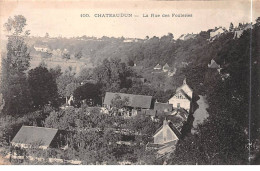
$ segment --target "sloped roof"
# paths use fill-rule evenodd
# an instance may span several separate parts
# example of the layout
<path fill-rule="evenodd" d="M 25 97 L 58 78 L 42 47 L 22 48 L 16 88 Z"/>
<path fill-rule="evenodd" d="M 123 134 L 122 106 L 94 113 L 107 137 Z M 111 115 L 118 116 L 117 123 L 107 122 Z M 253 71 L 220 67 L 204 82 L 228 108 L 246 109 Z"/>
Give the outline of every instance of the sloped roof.
<path fill-rule="evenodd" d="M 188 34 L 186 35 L 185 35 L 184 39 L 186 40 L 191 39 L 196 37 L 196 34 Z"/>
<path fill-rule="evenodd" d="M 34 48 L 48 48 L 48 46 L 46 45 L 35 45 Z"/>
<path fill-rule="evenodd" d="M 167 126 L 172 130 L 175 135 L 179 138 L 181 134 L 175 126 L 170 122 L 168 122 Z M 153 137 L 159 132 L 163 129 L 164 125 L 163 125 L 158 129 L 157 130 L 154 134 Z"/>
<path fill-rule="evenodd" d="M 162 67 L 165 69 L 170 69 L 169 65 L 167 63 Z"/>
<path fill-rule="evenodd" d="M 168 111 L 172 111 L 173 107 L 172 104 L 166 103 L 162 103 L 156 102 L 154 106 L 154 110 L 163 112 L 163 111 L 167 110 Z"/>
<path fill-rule="evenodd" d="M 214 61 L 216 60 L 212 59 L 210 64 L 208 64 L 208 67 L 211 68 L 215 68 L 219 69 L 221 67 Z"/>
<path fill-rule="evenodd" d="M 176 89 L 176 93 L 182 89 L 183 89 L 183 86 L 187 86 L 191 91 L 193 91 L 188 85 L 187 83 L 186 85 L 186 79 L 184 79 L 183 85 L 179 87 Z M 186 94 L 185 91 L 184 93 Z"/>
<path fill-rule="evenodd" d="M 156 69 L 161 69 L 163 67 L 159 64 L 158 64 L 153 68 Z"/>
<path fill-rule="evenodd" d="M 142 109 L 141 112 L 146 115 L 151 116 L 155 116 L 156 115 L 156 111 L 152 109 Z"/>
<path fill-rule="evenodd" d="M 180 93 L 183 94 L 190 102 L 192 100 L 191 97 L 186 94 L 182 89 L 178 89 L 176 92 L 176 94 Z"/>
<path fill-rule="evenodd" d="M 12 143 L 17 143 L 31 145 L 43 146 L 47 146 L 48 147 L 51 143 L 58 131 L 58 129 L 48 128 L 42 127 L 26 126 L 22 126 L 14 138 L 13 137 Z"/>
<path fill-rule="evenodd" d="M 176 117 L 178 115 L 184 119 L 186 120 L 187 119 L 189 114 L 185 109 L 181 108 L 175 108 L 173 112 L 171 113 L 175 113 Z"/>
<path fill-rule="evenodd" d="M 122 98 L 121 99 L 126 98 L 130 99 L 129 100 L 128 106 L 130 107 L 145 108 L 149 109 L 151 107 L 152 97 L 153 96 L 137 95 L 132 94 L 118 93 L 106 92 L 105 98 L 104 100 L 104 104 L 107 105 L 111 105 L 111 101 L 118 95 Z"/>

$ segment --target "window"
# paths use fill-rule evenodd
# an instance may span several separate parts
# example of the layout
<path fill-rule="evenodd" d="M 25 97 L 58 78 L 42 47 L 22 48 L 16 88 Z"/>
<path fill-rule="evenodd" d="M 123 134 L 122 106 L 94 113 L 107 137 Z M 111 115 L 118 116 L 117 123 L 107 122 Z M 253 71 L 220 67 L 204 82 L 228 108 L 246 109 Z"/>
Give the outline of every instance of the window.
<path fill-rule="evenodd" d="M 177 107 L 179 110 L 180 106 L 180 103 L 177 103 Z"/>

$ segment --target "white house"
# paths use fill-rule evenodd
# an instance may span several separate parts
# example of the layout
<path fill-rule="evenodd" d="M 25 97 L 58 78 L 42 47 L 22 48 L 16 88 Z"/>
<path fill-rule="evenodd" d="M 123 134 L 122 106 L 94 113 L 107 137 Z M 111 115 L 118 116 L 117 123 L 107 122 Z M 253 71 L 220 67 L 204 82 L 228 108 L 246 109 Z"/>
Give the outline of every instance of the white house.
<path fill-rule="evenodd" d="M 182 108 L 186 110 L 188 112 L 190 112 L 192 99 L 193 94 L 193 90 L 186 84 L 186 79 L 184 79 L 183 84 L 181 87 L 177 88 L 176 93 L 174 96 L 169 99 L 168 103 L 173 105 L 173 108 Z"/>
<path fill-rule="evenodd" d="M 34 46 L 34 48 L 36 51 L 43 52 L 48 52 L 50 50 L 47 46 L 39 45 L 38 46 Z"/>
<path fill-rule="evenodd" d="M 187 40 L 192 39 L 196 37 L 196 34 L 192 34 L 194 33 L 190 34 L 189 33 L 187 34 L 183 34 L 177 39 L 182 40 Z"/>
<path fill-rule="evenodd" d="M 176 128 L 172 125 L 172 127 L 169 126 L 169 122 L 166 120 L 164 120 L 163 124 L 156 132 L 153 137 L 154 139 L 154 144 L 163 144 L 168 143 L 174 141 L 178 141 L 179 139 L 180 134 Z"/>
<path fill-rule="evenodd" d="M 169 65 L 166 63 L 163 67 L 163 72 L 168 72 L 170 69 Z"/>
<path fill-rule="evenodd" d="M 183 90 L 184 92 L 184 93 L 188 95 L 191 100 L 193 95 L 193 90 L 188 86 L 186 82 L 186 77 L 183 82 L 183 85 L 178 88 L 177 87 L 176 94 L 179 90 Z"/>
<path fill-rule="evenodd" d="M 177 69 L 175 67 L 173 70 L 169 70 L 168 72 L 168 76 L 171 77 L 175 74 L 176 74 Z"/>
<path fill-rule="evenodd" d="M 162 68 L 163 67 L 159 64 L 157 64 L 154 68 L 154 70 L 161 70 Z"/>
<path fill-rule="evenodd" d="M 210 38 L 212 38 L 218 36 L 226 31 L 226 29 L 221 27 L 217 28 L 213 31 L 211 32 L 210 33 Z"/>

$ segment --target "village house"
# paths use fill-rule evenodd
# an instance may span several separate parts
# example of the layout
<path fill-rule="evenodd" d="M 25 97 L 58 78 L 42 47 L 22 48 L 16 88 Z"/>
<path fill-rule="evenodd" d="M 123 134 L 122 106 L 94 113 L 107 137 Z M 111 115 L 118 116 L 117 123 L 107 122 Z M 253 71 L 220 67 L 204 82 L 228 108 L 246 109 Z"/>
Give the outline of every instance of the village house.
<path fill-rule="evenodd" d="M 218 36 L 227 31 L 225 28 L 219 27 L 220 28 L 215 28 L 214 30 L 210 32 L 210 37 L 211 39 Z"/>
<path fill-rule="evenodd" d="M 156 101 L 154 105 L 154 109 L 157 114 L 159 113 L 163 113 L 170 112 L 174 109 L 173 108 L 172 104 L 166 103 L 161 103 Z"/>
<path fill-rule="evenodd" d="M 163 67 L 163 72 L 168 72 L 170 69 L 169 65 L 166 63 Z"/>
<path fill-rule="evenodd" d="M 219 64 L 216 63 L 214 59 L 213 58 L 209 64 L 208 63 L 208 68 L 214 69 L 218 69 L 217 70 L 220 74 L 221 69 L 222 69 Z"/>
<path fill-rule="evenodd" d="M 159 64 L 157 64 L 154 68 L 154 70 L 161 70 L 162 68 L 163 67 Z"/>
<path fill-rule="evenodd" d="M 34 49 L 39 52 L 49 52 L 50 50 L 47 46 L 43 45 L 38 45 L 34 46 Z"/>
<path fill-rule="evenodd" d="M 253 28 L 252 24 L 246 24 L 242 26 L 235 29 L 234 35 L 233 39 L 240 38 L 242 36 L 243 32 L 249 29 L 253 29 Z"/>
<path fill-rule="evenodd" d="M 113 98 L 114 100 L 116 96 L 120 96 L 121 99 L 128 99 L 127 105 L 123 107 L 125 108 L 119 109 L 123 112 L 127 113 L 128 116 L 133 116 L 137 115 L 137 112 L 142 110 L 140 109 L 149 109 L 151 108 L 152 100 L 152 96 L 138 95 L 131 94 L 119 93 L 106 92 L 103 104 L 104 108 L 105 107 L 109 110 L 113 108 L 112 104 Z"/>
<path fill-rule="evenodd" d="M 173 97 L 169 99 L 168 103 L 171 104 L 172 104 L 173 108 L 177 108 L 178 109 L 182 108 L 189 112 L 190 112 L 192 102 L 193 90 L 187 85 L 186 80 L 185 78 L 181 87 L 177 88 L 176 93 Z"/>
<path fill-rule="evenodd" d="M 145 78 L 139 77 L 128 77 L 127 79 L 131 80 L 132 82 L 141 83 L 145 83 L 147 80 Z"/>
<path fill-rule="evenodd" d="M 187 121 L 189 114 L 187 111 L 181 108 L 179 109 L 175 109 L 171 112 L 170 116 L 174 116 L 179 118 L 183 121 L 181 122 Z"/>
<path fill-rule="evenodd" d="M 171 77 L 176 74 L 177 69 L 175 67 L 173 70 L 169 70 L 168 72 L 168 76 Z"/>
<path fill-rule="evenodd" d="M 152 121 L 156 122 L 160 121 L 159 120 L 156 115 L 156 111 L 153 109 L 141 109 L 141 113 L 147 115 L 145 116 L 149 116 L 152 120 Z"/>
<path fill-rule="evenodd" d="M 181 66 L 182 68 L 186 68 L 189 64 L 188 62 L 181 62 Z"/>
<path fill-rule="evenodd" d="M 48 128 L 43 127 L 27 126 L 22 126 L 11 142 L 11 145 L 14 146 L 24 148 L 29 148 L 34 147 L 42 149 L 46 149 L 50 147 L 55 147 L 56 143 L 57 143 L 54 139 L 57 137 L 58 129 Z"/>
<path fill-rule="evenodd" d="M 165 144 L 172 141 L 178 141 L 180 136 L 180 134 L 178 130 L 177 130 L 173 124 L 165 119 L 163 122 L 163 124 L 156 132 L 153 136 L 154 140 L 153 144 Z"/>
<path fill-rule="evenodd" d="M 153 143 L 148 143 L 146 146 L 146 150 L 150 150 L 151 149 L 156 150 L 158 157 L 172 152 L 175 150 L 176 146 L 177 143 L 181 135 L 180 133 L 173 124 L 165 119 L 163 122 L 163 125 L 157 130 L 153 136 Z"/>
<path fill-rule="evenodd" d="M 208 68 L 217 69 L 221 68 L 219 67 L 221 66 L 217 64 L 213 58 L 209 64 L 208 63 Z"/>
<path fill-rule="evenodd" d="M 196 34 L 192 34 L 194 33 L 190 34 L 189 33 L 187 34 L 183 34 L 177 39 L 182 40 L 187 40 L 192 39 L 196 37 Z"/>

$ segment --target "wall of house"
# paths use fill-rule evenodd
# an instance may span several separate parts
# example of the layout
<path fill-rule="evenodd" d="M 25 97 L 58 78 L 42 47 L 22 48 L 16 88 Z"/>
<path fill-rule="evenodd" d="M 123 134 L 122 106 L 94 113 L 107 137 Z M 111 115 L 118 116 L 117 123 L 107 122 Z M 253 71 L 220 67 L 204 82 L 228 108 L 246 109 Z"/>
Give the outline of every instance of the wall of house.
<path fill-rule="evenodd" d="M 176 135 L 174 134 L 169 126 L 164 126 L 160 132 L 154 137 L 154 144 L 164 144 L 168 142 L 173 141 L 178 139 Z"/>
<path fill-rule="evenodd" d="M 211 38 L 223 33 L 224 33 L 224 30 L 220 28 L 220 29 L 217 30 L 213 32 L 210 32 L 210 36 Z"/>
<path fill-rule="evenodd" d="M 191 102 L 187 99 L 178 99 L 174 97 L 169 100 L 169 104 L 172 104 L 174 108 L 176 108 L 179 106 L 176 104 L 180 103 L 180 107 L 188 111 L 189 113 L 190 108 L 190 104 Z"/>

